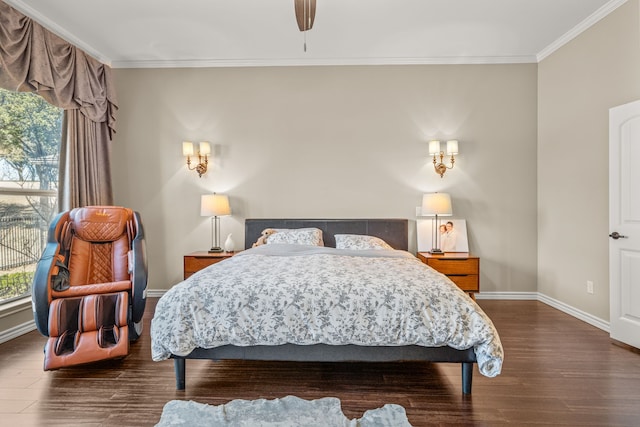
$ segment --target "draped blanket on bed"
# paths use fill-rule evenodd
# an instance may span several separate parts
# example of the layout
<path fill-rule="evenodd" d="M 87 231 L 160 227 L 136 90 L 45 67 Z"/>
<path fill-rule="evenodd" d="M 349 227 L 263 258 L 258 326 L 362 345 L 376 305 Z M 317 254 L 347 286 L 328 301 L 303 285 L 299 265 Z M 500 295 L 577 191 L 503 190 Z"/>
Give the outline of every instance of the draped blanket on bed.
<path fill-rule="evenodd" d="M 196 348 L 209 348 L 230 344 L 238 346 L 294 344 L 305 345 L 322 343 L 332 345 L 394 346 L 415 345 L 431 347 L 448 346 L 457 349 L 474 348 L 480 372 L 489 378 L 498 375 L 501 370 L 503 351 L 497 332 L 490 320 L 476 303 L 447 278 L 424 264 L 407 252 L 394 250 L 339 250 L 334 248 L 299 245 L 272 244 L 252 248 L 202 270 L 170 289 L 158 302 L 151 327 L 152 355 L 154 361 L 168 359 L 171 355 L 186 356 Z"/>

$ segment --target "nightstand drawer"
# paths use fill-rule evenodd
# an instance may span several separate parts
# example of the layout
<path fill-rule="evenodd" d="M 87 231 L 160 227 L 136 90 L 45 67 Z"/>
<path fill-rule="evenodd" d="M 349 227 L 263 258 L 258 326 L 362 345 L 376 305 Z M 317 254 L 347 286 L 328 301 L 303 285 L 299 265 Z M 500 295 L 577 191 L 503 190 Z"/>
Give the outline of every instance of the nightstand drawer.
<path fill-rule="evenodd" d="M 457 274 L 462 275 L 474 274 L 477 275 L 479 271 L 479 259 L 477 258 L 444 259 L 432 258 L 427 259 L 427 264 L 445 275 L 453 275 Z"/>
<path fill-rule="evenodd" d="M 475 293 L 480 291 L 480 276 L 479 265 L 480 261 L 478 257 L 472 256 L 468 253 L 455 253 L 433 254 L 426 252 L 418 252 L 417 257 L 426 264 L 437 271 L 444 274 L 461 289 L 468 293 L 471 298 L 475 299 Z"/>
<path fill-rule="evenodd" d="M 478 275 L 472 274 L 474 275 L 448 275 L 447 277 L 452 281 L 460 288 L 465 291 L 469 292 L 470 291 L 479 292 L 479 284 Z"/>
<path fill-rule="evenodd" d="M 226 252 L 220 253 L 197 252 L 184 256 L 184 280 L 196 272 L 211 265 L 215 264 L 233 256 L 235 254 Z"/>
<path fill-rule="evenodd" d="M 194 273 L 206 267 L 221 261 L 225 258 L 212 258 L 190 257 L 185 257 L 185 263 L 184 267 L 185 273 Z"/>

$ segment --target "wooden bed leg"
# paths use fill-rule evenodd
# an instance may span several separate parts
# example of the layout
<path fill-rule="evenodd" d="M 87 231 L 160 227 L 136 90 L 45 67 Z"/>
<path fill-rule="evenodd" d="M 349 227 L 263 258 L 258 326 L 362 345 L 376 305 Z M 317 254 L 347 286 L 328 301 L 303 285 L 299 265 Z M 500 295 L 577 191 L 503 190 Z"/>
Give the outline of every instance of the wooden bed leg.
<path fill-rule="evenodd" d="M 462 365 L 462 390 L 463 394 L 471 394 L 472 387 L 473 369 L 473 363 L 468 362 L 464 362 L 460 365 Z"/>
<path fill-rule="evenodd" d="M 186 379 L 185 375 L 186 367 L 186 362 L 184 358 L 176 357 L 174 360 L 174 368 L 176 380 L 176 390 L 185 390 L 185 383 Z"/>

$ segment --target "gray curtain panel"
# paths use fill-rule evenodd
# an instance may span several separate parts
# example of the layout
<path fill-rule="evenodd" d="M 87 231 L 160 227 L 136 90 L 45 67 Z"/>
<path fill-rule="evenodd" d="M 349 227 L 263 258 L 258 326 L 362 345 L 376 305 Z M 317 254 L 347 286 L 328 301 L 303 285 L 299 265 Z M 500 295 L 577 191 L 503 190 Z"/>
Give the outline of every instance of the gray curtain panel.
<path fill-rule="evenodd" d="M 117 108 L 115 90 L 112 80 L 111 69 L 65 41 L 0 0 L 0 87 L 10 90 L 37 93 L 52 104 L 65 110 L 60 158 L 59 196 L 58 201 L 60 211 L 88 205 L 113 205 L 109 143 L 115 132 L 115 112 Z"/>

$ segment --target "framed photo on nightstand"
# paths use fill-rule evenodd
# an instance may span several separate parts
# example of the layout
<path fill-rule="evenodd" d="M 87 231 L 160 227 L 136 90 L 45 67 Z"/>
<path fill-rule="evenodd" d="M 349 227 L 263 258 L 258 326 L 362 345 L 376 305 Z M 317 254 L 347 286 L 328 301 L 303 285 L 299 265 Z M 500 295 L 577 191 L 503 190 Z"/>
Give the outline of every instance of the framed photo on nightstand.
<path fill-rule="evenodd" d="M 466 220 L 462 219 L 452 219 L 446 217 L 442 218 L 438 218 L 438 222 L 436 225 L 434 219 L 417 219 L 417 240 L 418 252 L 426 252 L 430 251 L 435 247 L 437 238 L 437 244 L 443 252 L 469 252 L 469 248 L 466 224 Z M 437 228 L 438 236 L 434 236 L 434 228 Z"/>

